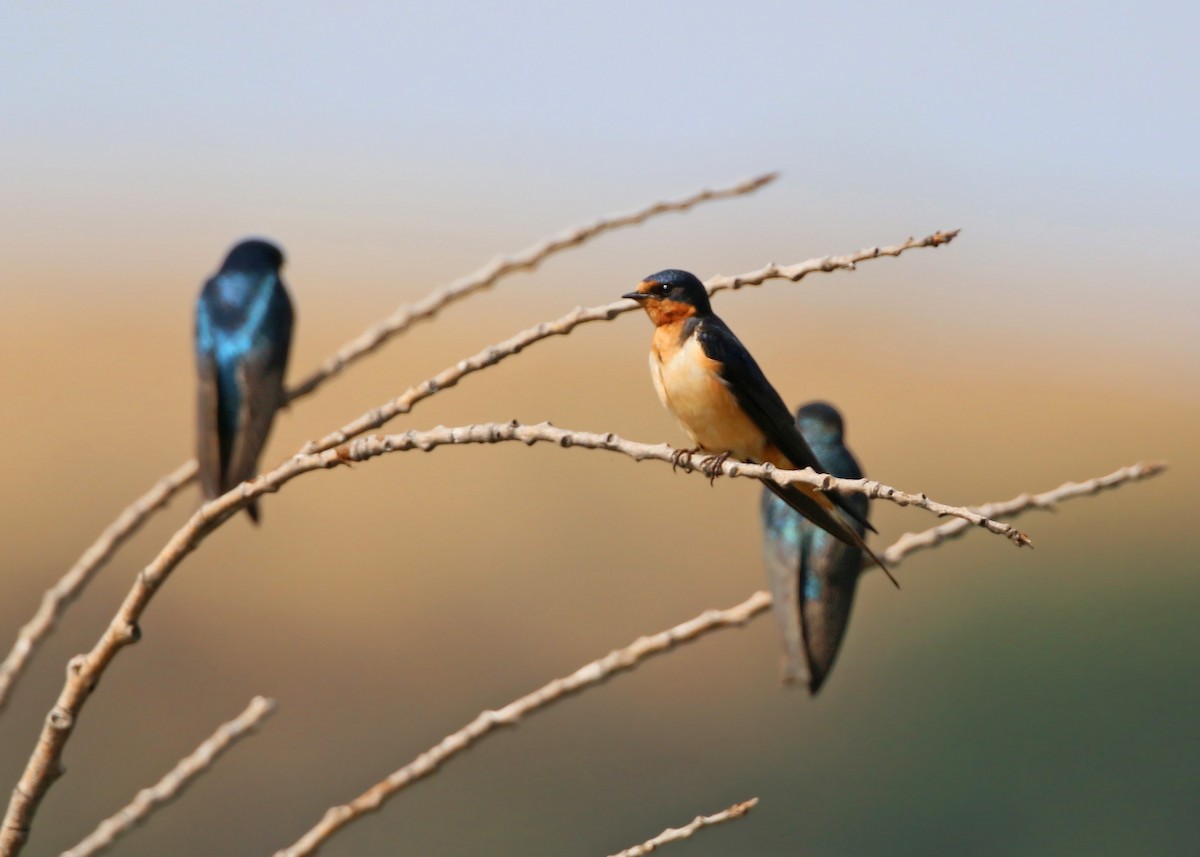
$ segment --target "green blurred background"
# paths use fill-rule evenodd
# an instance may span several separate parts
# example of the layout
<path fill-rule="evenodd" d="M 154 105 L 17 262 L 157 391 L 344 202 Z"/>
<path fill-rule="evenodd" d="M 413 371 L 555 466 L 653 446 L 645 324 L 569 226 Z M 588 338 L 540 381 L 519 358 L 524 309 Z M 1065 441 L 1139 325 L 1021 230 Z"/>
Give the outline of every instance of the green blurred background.
<path fill-rule="evenodd" d="M 1196 9 L 1156 2 L 1100 14 L 1089 5 L 718 4 L 505 5 L 319 4 L 79 4 L 10 8 L 0 38 L 4 127 L 0 181 L 0 438 L 6 451 L 0 532 L 4 649 L 46 589 L 126 504 L 192 453 L 192 301 L 233 240 L 253 232 L 281 242 L 299 318 L 291 374 L 295 379 L 392 308 L 556 229 L 770 168 L 785 172 L 773 188 L 605 238 L 445 312 L 280 417 L 265 464 L 515 330 L 618 295 L 663 266 L 726 274 L 962 227 L 951 247 L 866 263 L 857 271 L 719 296 L 717 306 L 790 402 L 828 397 L 845 411 L 850 442 L 871 476 L 955 504 L 1004 499 L 1150 458 L 1172 463 L 1166 476 L 1021 520 L 1038 547 L 1022 551 L 980 532 L 902 565 L 902 592 L 868 575 L 838 667 L 818 700 L 778 685 L 778 644 L 769 619 L 709 637 L 499 734 L 331 842 L 326 854 L 607 854 L 752 795 L 763 801 L 748 818 L 674 847 L 691 855 L 1194 854 L 1200 837 L 1200 707 L 1194 483 L 1200 420 L 1197 276 Z M 302 478 L 265 502 L 263 528 L 235 519 L 184 562 L 143 619 L 144 642 L 120 656 L 87 706 L 26 854 L 52 854 L 72 844 L 260 692 L 281 701 L 267 727 L 120 847 L 126 855 L 264 854 L 293 841 L 331 804 L 347 800 L 472 718 L 616 647 L 762 588 L 755 486 L 731 479 L 715 485 L 607 454 L 513 445 L 406 454 Z M 684 438 L 655 398 L 645 367 L 650 323 L 633 314 L 546 343 L 423 404 L 394 429 L 516 418 L 680 444 Z M 15 782 L 70 656 L 92 645 L 137 572 L 198 502 L 191 488 L 116 558 L 67 616 L 0 719 L 0 783 Z M 875 504 L 881 543 L 936 522 L 924 512 Z"/>

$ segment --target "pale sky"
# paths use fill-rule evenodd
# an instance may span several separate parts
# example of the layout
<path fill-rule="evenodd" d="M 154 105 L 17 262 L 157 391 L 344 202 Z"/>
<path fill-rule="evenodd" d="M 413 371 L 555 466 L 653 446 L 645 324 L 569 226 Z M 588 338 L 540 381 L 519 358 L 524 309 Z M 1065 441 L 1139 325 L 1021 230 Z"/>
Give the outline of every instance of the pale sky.
<path fill-rule="evenodd" d="M 158 279 L 171 259 L 197 281 L 235 237 L 250 232 L 276 236 L 298 266 L 325 253 L 380 258 L 386 241 L 422 272 L 461 252 L 460 274 L 494 253 L 517 249 L 548 230 L 666 195 L 771 169 L 782 169 L 786 181 L 737 221 L 724 248 L 706 238 L 694 257 L 657 263 L 725 270 L 849 249 L 955 225 L 965 229 L 954 276 L 1052 312 L 1057 305 L 1097 315 L 1097 296 L 1112 300 L 1108 325 L 1165 326 L 1176 343 L 1195 330 L 1197 265 L 1186 248 L 1200 226 L 1196 47 L 1200 36 L 1194 4 L 920 4 L 722 3 L 490 4 L 486 3 L 226 3 L 11 4 L 0 37 L 2 136 L 0 243 L 9 271 L 2 288 L 89 289 L 89 278 L 62 261 L 87 259 L 109 284 L 140 254 Z M 622 282 L 647 272 L 619 270 Z"/>

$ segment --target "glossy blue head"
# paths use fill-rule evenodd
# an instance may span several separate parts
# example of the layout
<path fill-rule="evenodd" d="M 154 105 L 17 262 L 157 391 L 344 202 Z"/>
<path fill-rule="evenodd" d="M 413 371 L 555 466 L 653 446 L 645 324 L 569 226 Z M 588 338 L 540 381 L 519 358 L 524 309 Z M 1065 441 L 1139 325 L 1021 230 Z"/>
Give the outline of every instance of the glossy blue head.
<path fill-rule="evenodd" d="M 844 437 L 844 425 L 842 417 L 835 407 L 824 401 L 814 401 L 801 406 L 796 413 L 796 423 L 801 432 L 810 445 L 816 444 L 827 445 L 842 444 Z"/>
<path fill-rule="evenodd" d="M 228 253 L 219 271 L 207 282 L 200 299 L 201 308 L 206 311 L 217 328 L 234 329 L 248 325 L 257 326 L 275 301 L 272 296 L 274 291 L 283 288 L 279 270 L 284 261 L 283 253 L 275 244 L 259 239 L 247 239 L 235 245 Z"/>
<path fill-rule="evenodd" d="M 220 273 L 237 272 L 251 274 L 277 273 L 284 263 L 284 256 L 282 251 L 277 245 L 261 239 L 247 239 L 240 242 L 229 251 L 220 269 Z"/>

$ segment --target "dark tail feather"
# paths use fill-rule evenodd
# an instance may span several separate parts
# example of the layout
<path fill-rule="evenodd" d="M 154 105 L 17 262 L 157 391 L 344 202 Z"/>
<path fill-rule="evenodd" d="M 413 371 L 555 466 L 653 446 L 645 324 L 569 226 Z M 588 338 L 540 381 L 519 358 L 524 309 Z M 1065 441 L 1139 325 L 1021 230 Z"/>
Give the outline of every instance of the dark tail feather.
<path fill-rule="evenodd" d="M 253 500 L 247 505 L 246 510 L 253 523 L 257 526 L 260 522 L 260 513 L 257 500 Z"/>
<path fill-rule="evenodd" d="M 836 514 L 822 506 L 814 499 L 793 486 L 780 486 L 772 481 L 764 479 L 763 484 L 793 509 L 817 526 L 826 531 L 841 541 L 853 547 L 862 547 L 862 540 L 858 533 Z"/>
<path fill-rule="evenodd" d="M 898 589 L 900 585 L 888 568 L 868 546 L 862 536 L 844 521 L 793 486 L 780 486 L 770 480 L 763 479 L 763 484 L 796 511 L 814 524 L 848 545 L 862 549 L 877 563 Z M 829 498 L 836 501 L 839 497 L 844 504 L 846 498 L 829 491 Z M 855 513 L 852 517 L 869 527 L 869 525 Z"/>
<path fill-rule="evenodd" d="M 871 558 L 885 573 L 896 588 L 900 590 L 900 585 L 898 581 L 887 566 L 883 562 L 869 547 L 867 547 L 864 540 L 862 548 Z"/>
<path fill-rule="evenodd" d="M 838 491 L 827 491 L 826 494 L 839 508 L 857 522 L 873 533 L 878 534 L 877 530 L 869 521 L 865 515 L 861 515 L 849 502 L 847 497 Z"/>

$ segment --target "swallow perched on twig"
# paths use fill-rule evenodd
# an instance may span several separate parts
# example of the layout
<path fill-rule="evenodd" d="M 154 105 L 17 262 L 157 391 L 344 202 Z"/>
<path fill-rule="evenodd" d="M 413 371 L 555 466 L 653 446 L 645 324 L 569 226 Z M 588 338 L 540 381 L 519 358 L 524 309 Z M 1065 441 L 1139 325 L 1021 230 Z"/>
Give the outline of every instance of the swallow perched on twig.
<path fill-rule="evenodd" d="M 791 413 L 750 354 L 724 322 L 713 313 L 705 286 L 692 274 L 679 270 L 667 269 L 644 279 L 635 291 L 622 296 L 639 302 L 655 325 L 649 359 L 651 373 L 659 398 L 688 434 L 697 448 L 680 454 L 702 451 L 709 454 L 702 464 L 711 477 L 715 477 L 722 462 L 731 455 L 748 462 L 769 463 L 781 469 L 821 469 L 821 465 L 794 423 Z M 875 530 L 847 497 L 834 490 L 824 492 L 802 482 L 783 487 L 764 479 L 764 485 L 809 521 L 845 543 L 861 549 L 877 561 L 854 522 L 871 531 Z"/>
<path fill-rule="evenodd" d="M 828 676 L 845 633 L 863 560 L 862 549 L 835 539 L 791 509 L 779 497 L 765 489 L 762 493 L 763 557 L 773 597 L 773 608 L 784 643 L 784 681 L 806 681 L 810 694 L 815 695 Z M 864 476 L 858 463 L 844 442 L 844 425 L 840 413 L 826 402 L 810 402 L 796 412 L 796 424 L 825 471 L 837 477 L 856 479 Z M 862 494 L 847 498 L 864 520 L 867 516 L 868 499 Z M 856 521 L 852 524 L 861 536 L 864 526 Z"/>
<path fill-rule="evenodd" d="M 199 472 L 205 496 L 210 499 L 253 477 L 276 411 L 285 403 L 283 379 L 287 364 L 293 325 L 293 308 L 279 272 L 285 258 L 277 245 L 253 238 L 233 246 L 218 272 L 205 283 L 197 303 L 195 341 L 199 384 L 197 425 Z M 255 523 L 260 519 L 256 502 L 246 508 Z"/>

